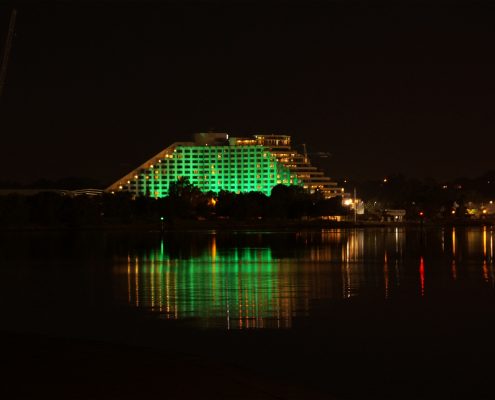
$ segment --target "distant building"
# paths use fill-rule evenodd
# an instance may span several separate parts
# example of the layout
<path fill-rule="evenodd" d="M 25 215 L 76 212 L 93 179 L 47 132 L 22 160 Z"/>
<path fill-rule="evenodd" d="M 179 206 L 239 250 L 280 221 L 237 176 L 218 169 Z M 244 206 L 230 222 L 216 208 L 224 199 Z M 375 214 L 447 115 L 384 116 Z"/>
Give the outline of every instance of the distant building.
<path fill-rule="evenodd" d="M 344 190 L 310 163 L 308 156 L 299 153 L 291 148 L 291 137 L 286 135 L 255 135 L 247 137 L 230 137 L 225 133 L 201 133 L 194 135 L 194 142 L 177 142 L 166 148 L 107 188 L 111 192 L 126 191 L 138 195 L 146 195 L 158 198 L 168 195 L 169 184 L 183 177 L 204 192 L 210 191 L 217 193 L 223 190 L 237 193 L 258 191 L 270 196 L 272 188 L 278 184 L 302 186 L 310 192 L 320 191 L 325 198 L 343 195 Z"/>
<path fill-rule="evenodd" d="M 385 209 L 383 212 L 383 217 L 381 218 L 385 221 L 392 222 L 402 222 L 406 214 L 406 210 L 402 209 Z"/>
<path fill-rule="evenodd" d="M 495 215 L 495 205 L 493 201 L 488 201 L 490 202 L 482 206 L 482 214 L 491 215 L 491 216 Z"/>

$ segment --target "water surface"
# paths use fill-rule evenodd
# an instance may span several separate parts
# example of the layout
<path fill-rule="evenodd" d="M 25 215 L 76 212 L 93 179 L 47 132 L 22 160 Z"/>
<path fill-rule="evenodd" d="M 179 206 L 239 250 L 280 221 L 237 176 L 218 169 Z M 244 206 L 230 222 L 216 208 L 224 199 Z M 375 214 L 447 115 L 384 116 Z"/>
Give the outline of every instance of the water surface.
<path fill-rule="evenodd" d="M 161 319 L 185 321 L 196 327 L 223 329 L 268 328 L 285 329 L 293 327 L 295 321 L 312 319 L 316 307 L 320 316 L 325 313 L 325 305 L 355 299 L 382 299 L 392 303 L 403 299 L 440 298 L 454 295 L 467 297 L 474 291 L 485 291 L 490 296 L 494 295 L 493 232 L 491 227 L 471 228 L 438 228 L 425 230 L 400 228 L 360 229 L 342 229 L 300 232 L 193 232 L 162 234 L 93 233 L 3 234 L 1 242 L 1 306 L 4 313 L 28 320 L 38 317 L 41 325 L 55 317 L 86 315 L 103 310 L 110 312 L 125 309 L 129 312 Z"/>

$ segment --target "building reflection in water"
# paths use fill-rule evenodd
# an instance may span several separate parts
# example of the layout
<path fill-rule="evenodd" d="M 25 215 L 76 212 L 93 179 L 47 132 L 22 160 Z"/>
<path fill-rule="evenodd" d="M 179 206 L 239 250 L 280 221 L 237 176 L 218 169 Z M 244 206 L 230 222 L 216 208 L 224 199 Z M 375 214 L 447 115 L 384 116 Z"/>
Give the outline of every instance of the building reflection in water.
<path fill-rule="evenodd" d="M 317 238 L 310 233 L 295 235 L 297 254 L 287 254 L 279 249 L 268 246 L 256 247 L 240 247 L 218 246 L 217 235 L 209 235 L 209 243 L 198 252 L 184 256 L 171 255 L 165 239 L 158 246 L 127 256 L 125 268 L 121 263 L 116 265 L 115 276 L 125 277 L 125 300 L 132 306 L 161 314 L 163 318 L 176 319 L 201 319 L 200 325 L 207 327 L 214 326 L 232 328 L 287 328 L 291 326 L 295 317 L 307 315 L 312 300 L 330 298 L 345 298 L 353 296 L 366 279 L 366 275 L 358 263 L 363 258 L 364 236 L 362 231 L 347 232 L 337 231 L 319 232 Z M 122 300 L 123 279 L 118 278 L 116 286 L 118 295 Z"/>
<path fill-rule="evenodd" d="M 168 319 L 192 319 L 196 325 L 232 329 L 255 328 L 287 328 L 292 326 L 295 318 L 309 315 L 314 301 L 347 299 L 357 296 L 380 293 L 383 298 L 393 300 L 395 293 L 407 291 L 414 296 L 427 296 L 442 279 L 459 280 L 459 267 L 464 277 L 476 272 L 469 265 L 481 257 L 481 279 L 492 286 L 494 282 L 493 257 L 493 232 L 489 228 L 469 230 L 442 229 L 430 234 L 410 231 L 406 241 L 406 230 L 402 228 L 329 230 L 286 234 L 272 234 L 266 233 L 231 235 L 216 233 L 203 234 L 203 242 L 194 244 L 185 239 L 176 239 L 165 237 L 162 241 L 130 251 L 126 259 L 115 263 L 116 293 L 118 298 L 134 307 L 146 310 Z M 445 258 L 447 268 L 442 269 L 441 258 Z M 426 242 L 429 253 L 423 253 Z M 470 263 L 462 262 L 463 254 Z M 436 247 L 438 254 L 431 256 Z M 480 263 L 476 262 L 478 273 Z"/>

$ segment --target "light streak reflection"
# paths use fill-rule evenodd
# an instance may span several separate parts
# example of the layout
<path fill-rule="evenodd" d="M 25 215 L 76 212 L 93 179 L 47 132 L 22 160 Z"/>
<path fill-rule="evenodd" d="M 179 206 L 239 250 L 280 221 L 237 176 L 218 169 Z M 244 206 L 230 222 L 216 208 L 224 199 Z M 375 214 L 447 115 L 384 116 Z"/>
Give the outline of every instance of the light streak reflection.
<path fill-rule="evenodd" d="M 384 299 L 392 300 L 400 293 L 413 291 L 419 296 L 426 296 L 426 258 L 434 257 L 431 249 L 435 246 L 445 263 L 432 258 L 431 269 L 432 282 L 428 287 L 428 293 L 434 293 L 442 279 L 457 285 L 475 277 L 486 285 L 494 286 L 493 231 L 489 228 L 455 228 L 450 231 L 444 230 L 442 235 L 425 233 L 428 242 L 428 254 L 423 253 L 425 246 L 414 232 L 406 246 L 406 230 L 396 227 L 368 232 L 357 229 L 301 233 L 294 234 L 298 246 L 286 245 L 282 247 L 262 245 L 258 246 L 246 241 L 242 246 L 232 246 L 232 241 L 226 242 L 220 235 L 209 235 L 202 245 L 186 252 L 163 240 L 154 247 L 149 246 L 140 252 L 127 254 L 118 273 L 123 278 L 118 287 L 120 299 L 131 306 L 142 310 L 161 314 L 163 318 L 197 320 L 199 325 L 206 327 L 222 327 L 227 329 L 264 328 L 290 328 L 295 319 L 309 315 L 315 300 L 336 299 L 348 299 L 378 290 Z M 411 251 L 417 251 L 414 259 L 415 268 L 411 269 Z M 417 250 L 413 249 L 414 239 L 418 241 Z"/>

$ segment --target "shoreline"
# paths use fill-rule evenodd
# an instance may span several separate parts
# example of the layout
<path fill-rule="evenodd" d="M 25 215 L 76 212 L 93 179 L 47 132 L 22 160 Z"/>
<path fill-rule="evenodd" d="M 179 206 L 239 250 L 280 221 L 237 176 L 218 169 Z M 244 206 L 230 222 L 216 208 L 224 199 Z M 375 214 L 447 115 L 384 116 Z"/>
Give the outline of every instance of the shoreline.
<path fill-rule="evenodd" d="M 217 230 L 222 231 L 283 231 L 306 230 L 339 229 L 391 228 L 412 228 L 459 227 L 472 227 L 495 226 L 495 219 L 486 220 L 460 220 L 424 221 L 387 222 L 373 221 L 359 221 L 355 223 L 351 221 L 262 221 L 234 221 L 230 220 L 218 221 L 204 221 L 184 220 L 171 223 L 146 223 L 124 224 L 87 225 L 79 226 L 0 226 L 0 232 L 63 232 L 86 231 L 113 232 L 117 231 L 124 232 L 154 232 L 205 231 Z"/>

